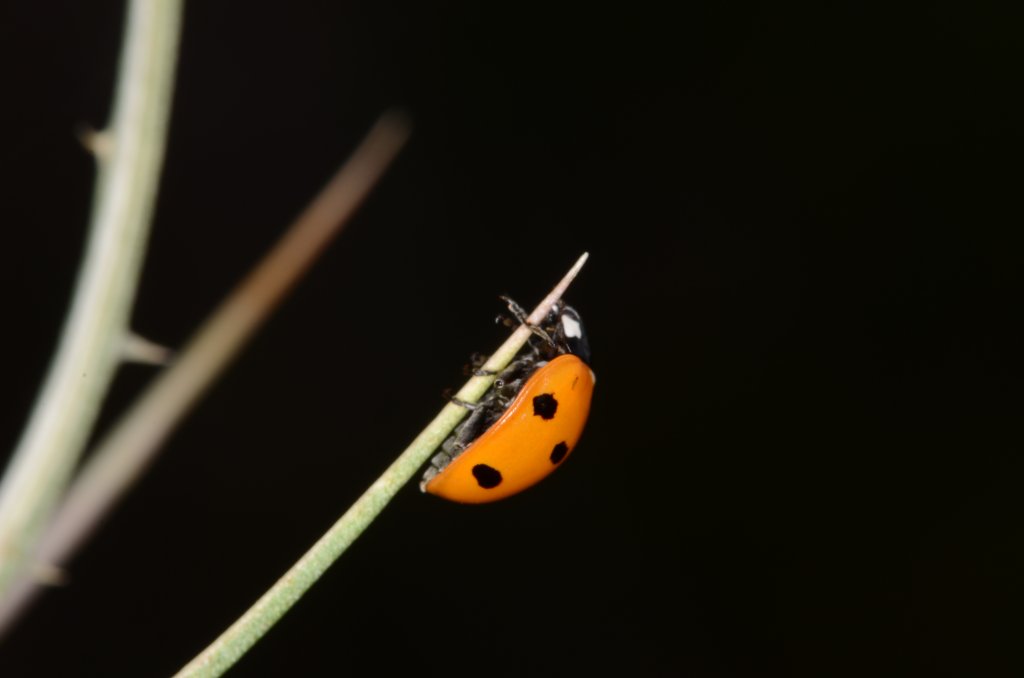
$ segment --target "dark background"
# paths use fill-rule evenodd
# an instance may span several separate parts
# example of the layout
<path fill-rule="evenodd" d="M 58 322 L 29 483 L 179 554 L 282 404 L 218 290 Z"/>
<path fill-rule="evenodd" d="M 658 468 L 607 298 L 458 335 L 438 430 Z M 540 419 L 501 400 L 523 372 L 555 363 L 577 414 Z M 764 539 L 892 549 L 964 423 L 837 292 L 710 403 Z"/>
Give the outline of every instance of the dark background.
<path fill-rule="evenodd" d="M 1021 170 L 1021 12 L 990 3 L 857 3 L 667 4 L 392 2 L 188 3 L 166 169 L 133 322 L 139 333 L 177 347 L 274 240 L 384 109 L 399 105 L 416 123 L 410 145 L 351 225 L 167 445 L 160 460 L 70 569 L 71 585 L 47 594 L 0 647 L 0 676 L 163 676 L 177 670 L 255 600 L 356 498 L 437 411 L 470 353 L 494 349 L 506 334 L 492 323 L 504 292 L 532 306 L 584 250 L 592 257 L 568 297 L 588 322 L 598 383 L 588 429 L 567 467 L 526 493 L 489 507 L 451 505 L 407 487 L 345 556 L 233 671 L 238 675 L 585 675 L 600 671 L 649 676 L 1023 676 L 1024 504 L 1020 424 Z M 74 282 L 93 186 L 93 162 L 74 140 L 76 127 L 105 123 L 120 40 L 121 2 L 0 4 L 2 209 L 4 406 L 0 412 L 0 450 L 12 449 L 44 373 Z M 151 367 L 122 370 L 104 409 L 102 430 L 154 375 Z"/>

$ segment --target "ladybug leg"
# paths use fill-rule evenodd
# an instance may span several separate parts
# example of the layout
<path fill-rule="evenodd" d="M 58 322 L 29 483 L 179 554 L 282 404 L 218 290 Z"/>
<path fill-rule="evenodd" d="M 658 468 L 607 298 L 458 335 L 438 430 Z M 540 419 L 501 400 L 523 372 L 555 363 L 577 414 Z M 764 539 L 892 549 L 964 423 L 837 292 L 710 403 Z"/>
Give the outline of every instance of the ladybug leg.
<path fill-rule="evenodd" d="M 464 376 L 493 376 L 497 373 L 491 371 L 481 369 L 490 356 L 478 352 L 472 354 L 468 365 L 464 365 L 463 372 Z"/>
<path fill-rule="evenodd" d="M 509 310 L 519 324 L 527 326 L 532 332 L 550 346 L 555 346 L 555 342 L 548 333 L 541 327 L 528 322 L 528 317 L 524 309 L 520 306 L 512 299 L 506 295 L 501 295 L 499 298 L 506 302 Z"/>
<path fill-rule="evenodd" d="M 539 366 L 539 356 L 536 350 L 531 346 L 529 353 L 511 362 L 497 377 L 494 384 L 495 388 L 500 389 L 509 383 L 520 379 L 526 375 L 532 372 L 535 367 Z"/>
<path fill-rule="evenodd" d="M 513 328 L 518 324 L 527 324 L 527 315 L 524 309 L 516 302 L 506 295 L 500 295 L 499 298 L 504 301 L 513 317 L 511 318 L 503 314 L 499 314 L 496 318 L 497 323 L 509 328 Z"/>
<path fill-rule="evenodd" d="M 520 324 L 529 324 L 527 320 L 528 317 L 524 309 L 510 297 L 506 295 L 502 295 L 498 298 L 507 303 L 508 309 Z"/>
<path fill-rule="evenodd" d="M 442 443 L 441 452 L 432 459 L 435 465 L 440 465 L 436 462 L 442 461 L 441 467 L 465 448 L 458 442 L 455 435 L 451 435 Z"/>
<path fill-rule="evenodd" d="M 500 372 L 496 372 L 488 370 L 477 370 L 473 373 L 477 376 L 494 376 L 495 380 L 490 391 L 478 403 L 471 403 L 451 394 L 451 389 L 446 389 L 443 396 L 451 403 L 468 410 L 472 413 L 480 412 L 492 407 L 497 400 L 502 408 L 506 406 L 510 399 L 507 393 L 515 394 L 522 385 L 524 374 L 528 372 L 532 366 L 536 365 L 536 351 L 532 351 L 527 355 L 515 360 Z M 462 426 L 470 424 L 468 419 Z"/>
<path fill-rule="evenodd" d="M 501 371 L 486 370 L 481 368 L 474 369 L 471 375 L 480 377 L 489 376 L 495 376 L 495 386 L 500 388 L 504 382 L 509 380 L 509 375 L 512 375 L 519 371 L 525 366 L 533 363 L 538 359 L 538 355 L 534 346 L 528 347 L 529 354 L 514 361 Z M 480 363 L 486 362 L 486 356 L 484 356 L 485 360 Z"/>
<path fill-rule="evenodd" d="M 479 409 L 484 406 L 479 403 L 471 403 L 454 396 L 448 398 L 449 402 L 453 404 L 464 408 L 472 412 Z"/>
<path fill-rule="evenodd" d="M 443 398 L 447 400 L 452 404 L 459 406 L 472 412 L 486 405 L 487 395 L 482 401 L 475 403 L 471 403 L 460 398 L 452 394 L 453 388 L 446 388 L 442 394 Z"/>
<path fill-rule="evenodd" d="M 452 459 L 459 454 L 481 435 L 487 427 L 488 421 L 488 409 L 482 404 L 472 411 L 465 421 L 458 426 L 454 432 L 442 445 L 442 451 L 449 454 Z"/>
<path fill-rule="evenodd" d="M 453 433 L 444 440 L 438 452 L 430 458 L 430 463 L 434 470 L 432 474 L 428 469 L 421 484 L 421 488 L 429 480 L 428 475 L 432 478 L 440 470 L 444 469 L 450 462 L 461 454 L 486 428 L 488 412 L 482 403 L 475 406 L 468 417 L 457 427 Z"/>

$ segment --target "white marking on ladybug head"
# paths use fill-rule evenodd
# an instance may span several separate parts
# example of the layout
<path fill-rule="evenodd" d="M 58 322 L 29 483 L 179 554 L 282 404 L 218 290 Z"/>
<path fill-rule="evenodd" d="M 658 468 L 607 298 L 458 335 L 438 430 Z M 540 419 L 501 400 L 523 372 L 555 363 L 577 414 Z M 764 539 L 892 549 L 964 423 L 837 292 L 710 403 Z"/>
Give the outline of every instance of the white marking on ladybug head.
<path fill-rule="evenodd" d="M 575 318 L 567 314 L 563 314 L 561 319 L 564 335 L 568 338 L 572 338 L 574 339 L 582 337 L 582 330 L 580 322 Z"/>

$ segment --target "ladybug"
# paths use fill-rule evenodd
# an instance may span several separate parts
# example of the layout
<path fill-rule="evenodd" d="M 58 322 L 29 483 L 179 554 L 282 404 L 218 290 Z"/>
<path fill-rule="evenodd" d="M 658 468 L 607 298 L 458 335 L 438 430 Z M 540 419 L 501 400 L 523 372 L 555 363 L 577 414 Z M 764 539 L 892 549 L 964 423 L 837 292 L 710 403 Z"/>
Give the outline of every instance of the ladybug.
<path fill-rule="evenodd" d="M 540 325 L 529 325 L 533 333 L 523 354 L 497 375 L 491 387 L 476 405 L 456 401 L 471 412 L 444 442 L 424 474 L 420 485 L 421 491 L 460 503 L 485 503 L 502 499 L 529 488 L 561 465 L 575 447 L 581 435 L 589 413 L 595 377 L 589 366 L 589 346 L 579 314 L 560 300 Z M 512 313 L 520 323 L 526 324 L 526 314 L 513 300 L 504 297 Z"/>

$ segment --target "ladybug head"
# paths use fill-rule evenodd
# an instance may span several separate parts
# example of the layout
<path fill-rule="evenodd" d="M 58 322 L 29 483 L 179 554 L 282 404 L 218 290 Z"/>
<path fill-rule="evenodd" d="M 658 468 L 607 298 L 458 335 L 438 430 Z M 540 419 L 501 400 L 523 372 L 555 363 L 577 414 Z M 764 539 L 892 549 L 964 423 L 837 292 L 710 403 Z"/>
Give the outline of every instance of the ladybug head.
<path fill-rule="evenodd" d="M 584 362 L 589 364 L 591 359 L 589 343 L 579 314 L 575 309 L 559 301 L 553 308 L 544 324 L 554 343 L 554 348 L 559 354 L 568 353 L 576 355 Z"/>

